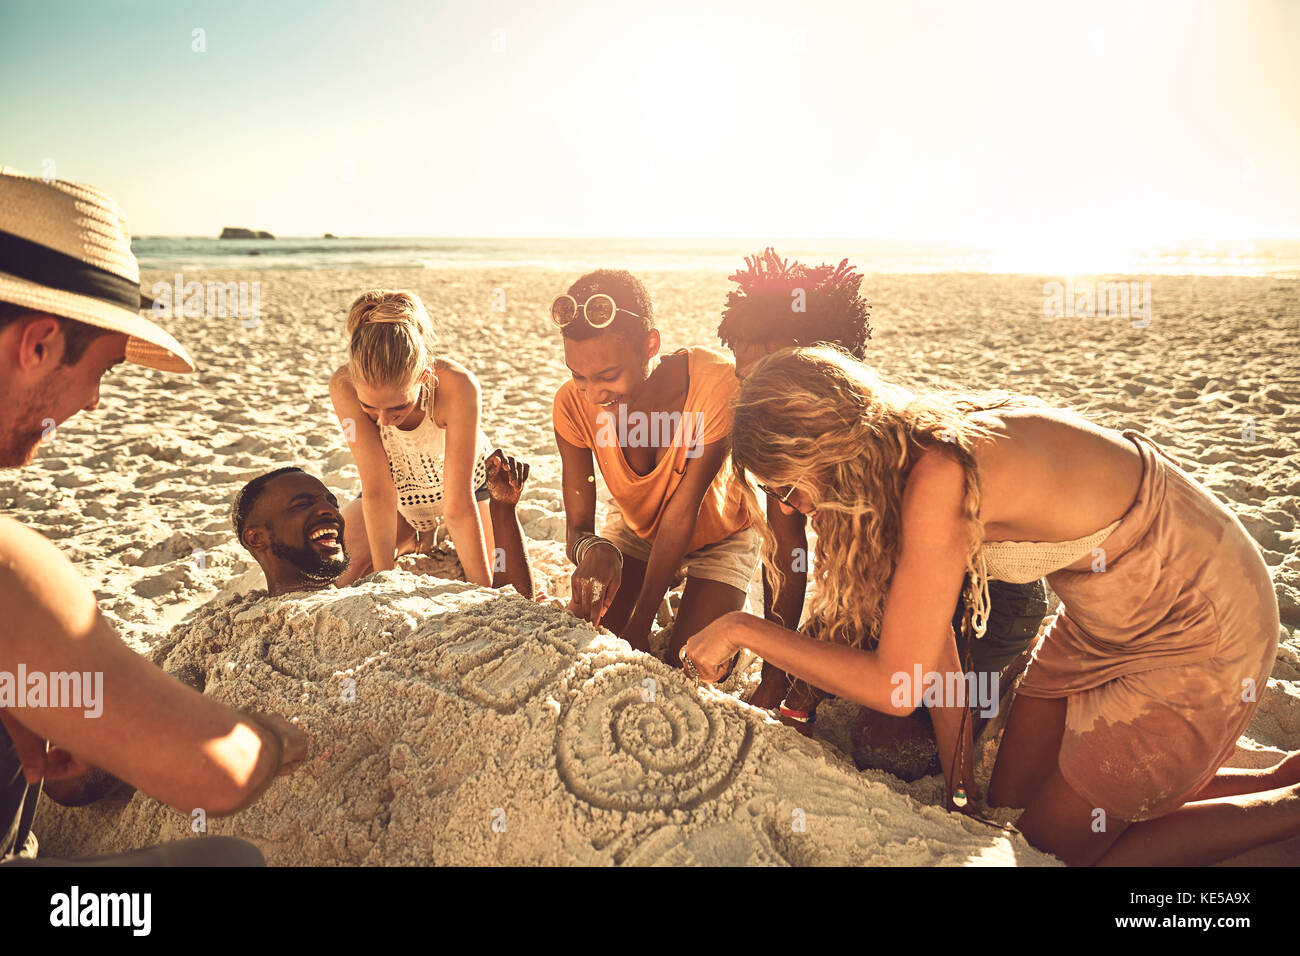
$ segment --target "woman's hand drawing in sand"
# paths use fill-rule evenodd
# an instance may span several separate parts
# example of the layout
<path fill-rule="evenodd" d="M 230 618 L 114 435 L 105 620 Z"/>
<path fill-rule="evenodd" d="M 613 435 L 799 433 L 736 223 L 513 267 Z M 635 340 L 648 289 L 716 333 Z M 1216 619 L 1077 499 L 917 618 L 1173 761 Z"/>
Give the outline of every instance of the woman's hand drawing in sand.
<path fill-rule="evenodd" d="M 572 597 L 567 610 L 599 627 L 601 619 L 612 604 L 621 584 L 622 576 L 622 560 L 617 548 L 607 542 L 601 541 L 588 548 L 572 577 Z"/>

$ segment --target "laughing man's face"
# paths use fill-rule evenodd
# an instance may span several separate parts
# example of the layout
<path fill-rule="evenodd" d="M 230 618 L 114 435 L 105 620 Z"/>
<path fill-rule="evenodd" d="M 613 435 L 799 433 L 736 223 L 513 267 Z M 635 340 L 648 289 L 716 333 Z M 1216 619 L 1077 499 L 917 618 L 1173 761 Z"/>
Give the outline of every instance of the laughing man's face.
<path fill-rule="evenodd" d="M 344 522 L 335 497 L 323 483 L 309 475 L 291 472 L 272 479 L 257 502 L 248 524 L 257 524 L 266 529 L 269 537 L 271 554 L 292 565 L 303 579 L 317 583 L 334 581 L 348 567 L 349 559 L 343 544 Z"/>

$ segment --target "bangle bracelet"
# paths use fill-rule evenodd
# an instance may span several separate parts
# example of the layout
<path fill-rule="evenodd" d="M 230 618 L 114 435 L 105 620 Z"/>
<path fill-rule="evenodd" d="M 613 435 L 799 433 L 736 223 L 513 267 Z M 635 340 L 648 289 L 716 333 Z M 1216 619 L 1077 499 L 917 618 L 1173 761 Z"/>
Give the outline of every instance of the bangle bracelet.
<path fill-rule="evenodd" d="M 613 548 L 618 557 L 618 564 L 621 574 L 621 570 L 623 565 L 623 555 L 621 550 L 613 542 L 606 538 L 601 537 L 596 539 L 590 547 L 594 547 L 597 543 L 605 543 Z"/>
<path fill-rule="evenodd" d="M 589 533 L 580 539 L 574 549 L 574 560 L 575 566 L 579 565 L 591 549 L 598 544 L 603 543 L 607 544 L 614 548 L 619 557 L 619 567 L 622 568 L 622 552 L 609 540 L 597 535 Z"/>
<path fill-rule="evenodd" d="M 580 564 L 585 552 L 588 541 L 597 537 L 594 533 L 588 532 L 581 535 L 578 539 L 573 548 L 573 558 L 575 566 Z"/>

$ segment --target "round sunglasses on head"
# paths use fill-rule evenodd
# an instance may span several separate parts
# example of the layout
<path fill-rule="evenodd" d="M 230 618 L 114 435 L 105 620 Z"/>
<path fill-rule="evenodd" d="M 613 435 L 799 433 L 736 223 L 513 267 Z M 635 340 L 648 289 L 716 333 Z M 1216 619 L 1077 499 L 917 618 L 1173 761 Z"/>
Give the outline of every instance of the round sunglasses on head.
<path fill-rule="evenodd" d="M 604 293 L 595 293 L 580 305 L 571 295 L 563 294 L 556 297 L 552 304 L 551 311 L 552 321 L 562 329 L 575 320 L 580 310 L 588 325 L 594 328 L 601 329 L 608 327 L 614 319 L 617 312 L 622 311 L 637 318 L 642 318 L 626 309 L 620 309 L 612 297 Z"/>

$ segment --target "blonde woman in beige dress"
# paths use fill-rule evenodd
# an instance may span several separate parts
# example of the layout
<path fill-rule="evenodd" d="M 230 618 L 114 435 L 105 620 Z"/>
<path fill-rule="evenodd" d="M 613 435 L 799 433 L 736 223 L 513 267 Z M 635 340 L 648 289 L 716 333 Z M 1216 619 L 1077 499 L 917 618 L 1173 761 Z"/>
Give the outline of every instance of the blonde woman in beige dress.
<path fill-rule="evenodd" d="M 732 437 L 736 475 L 752 474 L 782 506 L 812 515 L 818 534 L 813 615 L 825 640 L 815 640 L 746 614 L 727 615 L 694 636 L 684 650 L 684 666 L 713 681 L 742 646 L 807 683 L 881 712 L 907 716 L 920 703 L 898 678 L 918 673 L 938 675 L 953 694 L 928 702 L 954 806 L 981 796 L 972 771 L 970 729 L 960 662 L 949 614 L 965 585 L 974 608 L 973 635 L 981 635 L 989 578 L 1021 582 L 1045 575 L 1064 603 L 1037 645 L 1013 702 L 990 784 L 990 805 L 1024 808 L 1017 826 L 1031 844 L 1074 865 L 1204 865 L 1300 835 L 1300 751 L 1265 771 L 1223 768 L 1265 690 L 1280 638 L 1277 600 L 1260 551 L 1233 513 L 1140 432 L 1110 430 L 1036 401 L 916 394 L 887 382 L 841 351 L 820 347 L 777 352 L 757 363 L 736 401 Z M 764 562 L 779 574 L 770 550 Z"/>

